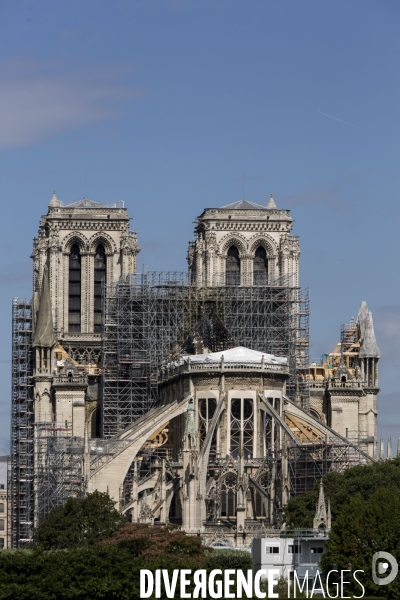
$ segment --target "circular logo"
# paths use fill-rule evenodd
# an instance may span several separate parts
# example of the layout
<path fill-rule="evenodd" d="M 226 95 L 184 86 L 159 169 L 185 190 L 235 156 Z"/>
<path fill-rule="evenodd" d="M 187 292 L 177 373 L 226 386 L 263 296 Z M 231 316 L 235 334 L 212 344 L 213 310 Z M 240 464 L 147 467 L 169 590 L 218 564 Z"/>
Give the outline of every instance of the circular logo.
<path fill-rule="evenodd" d="M 398 573 L 398 565 L 397 561 L 393 555 L 389 553 L 381 551 L 374 554 L 372 562 L 372 577 L 375 584 L 380 585 L 387 585 L 391 583 L 396 577 Z M 390 565 L 391 569 L 390 573 L 385 577 L 380 577 L 377 575 L 384 575 L 388 569 Z"/>

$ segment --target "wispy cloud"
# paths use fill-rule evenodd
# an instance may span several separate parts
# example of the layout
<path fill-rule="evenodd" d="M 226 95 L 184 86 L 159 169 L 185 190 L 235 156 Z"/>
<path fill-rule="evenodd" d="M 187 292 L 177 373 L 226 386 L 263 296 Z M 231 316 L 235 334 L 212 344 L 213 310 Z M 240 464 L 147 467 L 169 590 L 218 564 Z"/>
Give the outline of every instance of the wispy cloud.
<path fill-rule="evenodd" d="M 325 113 L 321 111 L 318 111 L 318 113 L 324 116 L 339 122 L 361 130 L 368 131 L 368 130 L 364 128 L 346 121 L 333 116 Z"/>
<path fill-rule="evenodd" d="M 29 146 L 42 141 L 58 133 L 115 117 L 121 114 L 124 107 L 139 95 L 139 90 L 118 80 L 121 73 L 116 69 L 106 68 L 100 73 L 93 69 L 89 72 L 64 72 L 58 64 L 41 64 L 35 61 L 15 59 L 0 63 L 0 149 Z"/>

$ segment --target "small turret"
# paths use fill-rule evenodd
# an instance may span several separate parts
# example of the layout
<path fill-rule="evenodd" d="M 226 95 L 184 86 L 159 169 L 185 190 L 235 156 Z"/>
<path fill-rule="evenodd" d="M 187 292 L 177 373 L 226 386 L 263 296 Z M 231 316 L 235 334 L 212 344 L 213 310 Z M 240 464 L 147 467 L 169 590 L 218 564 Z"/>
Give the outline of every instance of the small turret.
<path fill-rule="evenodd" d="M 267 206 L 267 209 L 271 209 L 269 210 L 276 209 L 277 207 L 273 197 L 273 194 L 271 193 Z"/>
<path fill-rule="evenodd" d="M 48 208 L 56 208 L 61 206 L 61 202 L 58 199 L 56 194 L 56 190 L 53 190 L 53 194 L 48 206 L 50 207 Z"/>

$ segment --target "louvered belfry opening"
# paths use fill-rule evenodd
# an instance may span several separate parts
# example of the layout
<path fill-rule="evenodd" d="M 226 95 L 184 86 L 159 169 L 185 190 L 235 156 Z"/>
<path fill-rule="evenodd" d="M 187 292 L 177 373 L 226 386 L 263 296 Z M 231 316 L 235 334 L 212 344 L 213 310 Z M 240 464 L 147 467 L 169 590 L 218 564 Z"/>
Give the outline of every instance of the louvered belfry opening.
<path fill-rule="evenodd" d="M 266 285 L 268 281 L 268 262 L 265 248 L 263 246 L 259 246 L 256 250 L 254 259 L 253 268 L 253 285 Z"/>
<path fill-rule="evenodd" d="M 227 252 L 226 265 L 226 285 L 240 285 L 240 263 L 239 252 L 236 246 L 231 246 Z"/>
<path fill-rule="evenodd" d="M 102 326 L 102 316 L 103 312 L 102 295 L 102 290 L 106 280 L 106 256 L 104 247 L 101 244 L 97 246 L 94 262 L 94 332 L 100 333 Z"/>
<path fill-rule="evenodd" d="M 71 249 L 69 257 L 69 287 L 68 310 L 68 328 L 69 332 L 81 332 L 81 256 L 79 248 L 77 244 L 74 244 Z"/>

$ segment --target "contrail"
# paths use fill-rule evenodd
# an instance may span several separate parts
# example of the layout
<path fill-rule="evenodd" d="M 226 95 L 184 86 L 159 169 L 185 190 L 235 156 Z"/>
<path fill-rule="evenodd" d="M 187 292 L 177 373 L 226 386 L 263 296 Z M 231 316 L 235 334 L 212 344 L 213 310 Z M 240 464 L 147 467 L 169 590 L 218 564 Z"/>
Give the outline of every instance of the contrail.
<path fill-rule="evenodd" d="M 318 111 L 318 113 L 332 119 L 344 124 L 346 124 L 355 128 L 362 129 L 360 130 L 369 131 L 364 128 L 348 122 L 335 117 L 325 113 L 321 111 Z"/>

